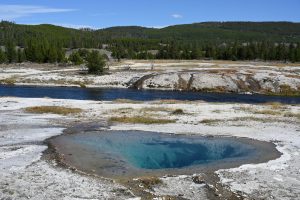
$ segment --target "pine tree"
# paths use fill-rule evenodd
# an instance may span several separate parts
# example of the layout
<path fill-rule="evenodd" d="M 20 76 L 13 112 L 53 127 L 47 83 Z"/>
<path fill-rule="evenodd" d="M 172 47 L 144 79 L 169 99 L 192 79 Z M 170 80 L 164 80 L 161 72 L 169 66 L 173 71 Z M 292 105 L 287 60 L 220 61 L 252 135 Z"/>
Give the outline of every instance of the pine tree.
<path fill-rule="evenodd" d="M 1 48 L 0 46 L 0 64 L 7 62 L 6 54 L 5 53 Z"/>
<path fill-rule="evenodd" d="M 296 62 L 300 62 L 300 43 L 297 43 L 296 53 L 294 54 L 296 54 L 295 57 Z"/>
<path fill-rule="evenodd" d="M 26 59 L 25 53 L 24 50 L 23 50 L 19 48 L 17 52 L 17 62 L 20 63 L 24 62 Z"/>
<path fill-rule="evenodd" d="M 83 63 L 83 60 L 80 55 L 78 51 L 74 51 L 69 57 L 69 61 L 70 61 L 75 65 L 79 65 Z"/>
<path fill-rule="evenodd" d="M 5 49 L 7 60 L 9 63 L 13 63 L 17 61 L 17 54 L 16 47 L 12 41 L 10 39 L 6 44 Z"/>
<path fill-rule="evenodd" d="M 201 56 L 201 52 L 199 48 L 195 47 L 194 47 L 191 52 L 190 54 L 190 58 L 193 59 L 200 59 L 202 55 Z"/>
<path fill-rule="evenodd" d="M 51 45 L 48 50 L 48 57 L 47 61 L 50 63 L 54 63 L 57 62 L 58 58 L 57 51 L 58 53 L 58 51 L 55 46 Z"/>
<path fill-rule="evenodd" d="M 106 64 L 104 59 L 103 58 L 99 53 L 99 52 L 94 50 L 90 53 L 89 54 L 87 58 L 87 62 L 88 72 L 92 74 L 103 74 L 105 65 Z"/>

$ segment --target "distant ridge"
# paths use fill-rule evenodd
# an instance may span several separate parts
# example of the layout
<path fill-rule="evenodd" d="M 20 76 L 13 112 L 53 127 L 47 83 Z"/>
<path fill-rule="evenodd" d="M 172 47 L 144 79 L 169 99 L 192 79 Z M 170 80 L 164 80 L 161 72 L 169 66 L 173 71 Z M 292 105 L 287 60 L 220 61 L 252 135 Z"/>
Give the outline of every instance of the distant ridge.
<path fill-rule="evenodd" d="M 129 39 L 152 40 L 164 42 L 175 41 L 186 43 L 214 43 L 221 44 L 225 42 L 237 42 L 262 41 L 294 43 L 300 42 L 300 23 L 290 22 L 207 22 L 169 26 L 161 29 L 141 27 L 139 26 L 120 26 L 101 29 L 97 30 L 85 29 L 76 29 L 47 24 L 35 25 L 21 25 L 3 21 L 0 24 L 0 44 L 3 45 L 6 39 L 11 37 L 20 45 L 24 45 L 25 41 L 29 38 L 35 37 L 46 38 L 60 42 L 66 47 L 72 46 L 72 43 L 76 42 L 79 47 L 97 47 L 101 44 L 115 39 L 121 39 L 125 38 Z"/>

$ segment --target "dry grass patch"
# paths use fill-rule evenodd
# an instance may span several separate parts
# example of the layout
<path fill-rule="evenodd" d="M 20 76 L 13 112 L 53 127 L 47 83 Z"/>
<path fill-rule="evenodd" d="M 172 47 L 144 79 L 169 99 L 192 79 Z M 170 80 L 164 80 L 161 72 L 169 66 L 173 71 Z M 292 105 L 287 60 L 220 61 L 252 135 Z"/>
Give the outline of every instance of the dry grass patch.
<path fill-rule="evenodd" d="M 8 78 L 0 80 L 0 84 L 10 85 L 14 85 L 16 83 L 16 79 L 14 78 Z"/>
<path fill-rule="evenodd" d="M 261 105 L 265 106 L 269 106 L 265 109 L 257 109 L 254 107 L 239 107 L 235 109 L 237 110 L 250 113 L 256 114 L 273 115 L 281 115 L 282 113 L 281 111 L 285 109 L 287 107 L 285 107 L 280 103 L 268 103 L 264 104 Z"/>
<path fill-rule="evenodd" d="M 223 112 L 220 110 L 213 110 L 212 113 L 216 113 L 219 114 Z"/>
<path fill-rule="evenodd" d="M 35 107 L 29 107 L 25 108 L 25 110 L 26 112 L 42 114 L 45 113 L 59 114 L 61 115 L 76 114 L 81 112 L 83 111 L 79 108 L 72 108 L 56 106 L 37 106 Z"/>
<path fill-rule="evenodd" d="M 221 122 L 221 120 L 215 119 L 204 119 L 200 121 L 200 123 L 208 125 L 213 125 L 217 123 Z"/>
<path fill-rule="evenodd" d="M 82 88 L 86 88 L 86 86 L 87 88 L 86 83 L 78 81 L 73 81 L 75 82 L 67 82 L 72 85 L 77 85 Z"/>
<path fill-rule="evenodd" d="M 273 109 L 276 110 L 280 109 L 284 109 L 285 107 L 282 103 L 278 102 L 270 102 L 268 103 L 264 103 L 263 105 L 269 106 Z"/>
<path fill-rule="evenodd" d="M 173 111 L 172 114 L 175 115 L 183 115 L 186 113 L 181 109 L 177 109 Z"/>
<path fill-rule="evenodd" d="M 127 107 L 126 108 L 122 108 L 110 110 L 109 113 L 117 113 L 126 114 L 130 112 L 133 112 L 135 110 L 133 108 Z"/>
<path fill-rule="evenodd" d="M 154 101 L 153 104 L 190 104 L 197 103 L 200 101 L 193 101 L 183 100 L 169 99 L 166 99 L 162 100 Z M 202 100 L 201 102 L 203 102 Z"/>
<path fill-rule="evenodd" d="M 281 85 L 279 86 L 280 88 L 280 94 L 278 95 L 289 96 L 300 96 L 300 91 L 295 89 L 291 88 L 292 87 L 286 84 Z"/>
<path fill-rule="evenodd" d="M 163 183 L 162 180 L 156 177 L 142 177 L 144 178 L 139 178 L 138 181 L 143 187 L 144 188 L 148 189 L 152 189 L 154 186 L 159 185 Z"/>
<path fill-rule="evenodd" d="M 127 99 L 117 99 L 112 102 L 117 103 L 125 104 L 127 103 L 130 104 L 141 104 L 145 102 L 141 101 L 138 101 Z"/>
<path fill-rule="evenodd" d="M 252 107 L 240 106 L 242 107 L 234 107 L 235 110 L 240 111 L 247 112 L 251 112 L 251 113 L 255 111 L 256 110 Z"/>
<path fill-rule="evenodd" d="M 276 111 L 272 110 L 257 110 L 259 111 L 255 111 L 254 114 L 258 114 L 269 115 L 281 115 L 281 112 Z"/>
<path fill-rule="evenodd" d="M 129 116 L 124 116 L 122 117 L 111 117 L 109 121 L 112 122 L 124 123 L 137 124 L 161 124 L 174 123 L 177 121 L 175 120 L 167 119 L 153 118 L 153 117 L 137 116 L 127 117 Z"/>
<path fill-rule="evenodd" d="M 141 108 L 140 111 L 145 112 L 171 112 L 172 110 L 171 108 L 161 107 L 143 107 L 145 108 Z"/>
<path fill-rule="evenodd" d="M 285 113 L 284 116 L 285 117 L 298 118 L 296 119 L 300 120 L 300 113 L 296 113 L 288 112 L 289 113 Z"/>
<path fill-rule="evenodd" d="M 248 117 L 237 117 L 226 121 L 234 121 L 232 122 L 241 121 L 248 121 L 246 122 L 252 121 L 265 123 L 269 122 L 273 122 L 276 121 L 276 120 L 268 118 L 259 118 L 250 116 Z"/>

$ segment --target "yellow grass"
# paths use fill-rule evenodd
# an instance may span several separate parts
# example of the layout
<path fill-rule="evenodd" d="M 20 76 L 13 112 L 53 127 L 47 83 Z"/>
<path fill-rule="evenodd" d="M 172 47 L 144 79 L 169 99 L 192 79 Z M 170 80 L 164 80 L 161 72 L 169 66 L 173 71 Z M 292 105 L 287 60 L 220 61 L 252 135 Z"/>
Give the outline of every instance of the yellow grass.
<path fill-rule="evenodd" d="M 158 185 L 163 183 L 159 178 L 155 177 L 142 177 L 144 178 L 139 178 L 138 180 L 143 187 L 148 189 L 152 189 L 153 186 Z"/>
<path fill-rule="evenodd" d="M 299 121 L 300 119 L 300 113 L 295 113 L 289 112 L 285 114 L 284 117 L 288 117 L 297 118 Z"/>
<path fill-rule="evenodd" d="M 142 104 L 143 102 L 142 101 L 138 101 L 127 99 L 118 99 L 114 100 L 115 103 L 130 104 Z"/>
<path fill-rule="evenodd" d="M 199 122 L 201 123 L 209 125 L 212 125 L 217 123 L 221 121 L 222 120 L 214 119 L 204 119 Z"/>
<path fill-rule="evenodd" d="M 176 121 L 177 120 L 164 119 L 148 117 L 140 116 L 136 116 L 130 117 L 124 116 L 122 117 L 111 117 L 109 121 L 112 122 L 124 123 L 139 124 L 160 124 L 175 123 Z"/>
<path fill-rule="evenodd" d="M 62 115 L 75 114 L 80 113 L 82 110 L 79 108 L 70 108 L 66 107 L 52 106 L 38 106 L 34 107 L 29 107 L 25 108 L 25 110 L 26 112 L 42 114 L 45 113 L 59 114 Z"/>
<path fill-rule="evenodd" d="M 271 107 L 271 108 L 276 110 L 279 109 L 283 109 L 284 107 L 285 106 L 281 103 L 277 102 L 271 102 L 263 104 Z"/>
<path fill-rule="evenodd" d="M 258 114 L 271 115 L 281 115 L 281 112 L 276 111 L 272 110 L 258 110 L 260 111 L 255 111 L 254 114 Z"/>
<path fill-rule="evenodd" d="M 16 79 L 12 78 L 8 78 L 0 80 L 0 84 L 13 85 L 16 83 Z"/>

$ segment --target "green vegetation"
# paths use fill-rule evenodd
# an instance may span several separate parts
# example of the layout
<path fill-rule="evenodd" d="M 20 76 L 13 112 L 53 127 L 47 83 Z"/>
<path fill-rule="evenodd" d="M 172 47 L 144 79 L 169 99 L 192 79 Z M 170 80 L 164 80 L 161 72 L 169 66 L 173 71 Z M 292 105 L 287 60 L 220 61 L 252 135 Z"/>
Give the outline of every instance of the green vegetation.
<path fill-rule="evenodd" d="M 160 29 L 148 28 L 134 26 L 128 27 L 116 27 L 98 30 L 84 29 L 79 30 L 44 24 L 42 25 L 19 25 L 5 21 L 0 22 L 0 45 L 7 47 L 6 62 L 18 62 L 25 60 L 36 62 L 64 62 L 64 53 L 65 49 L 73 49 L 88 48 L 100 49 L 104 46 L 108 50 L 112 51 L 112 56 L 117 59 L 127 58 L 134 59 L 203 59 L 244 60 L 276 60 L 296 62 L 300 62 L 300 23 L 280 22 L 211 22 L 172 26 Z M 70 61 L 75 64 L 80 64 L 89 57 L 83 52 L 79 52 L 79 57 L 77 53 L 71 56 Z M 14 45 L 22 49 L 16 53 Z M 24 48 L 25 52 L 22 56 L 15 56 L 22 53 Z M 0 51 L 0 63 L 3 59 Z"/>
<path fill-rule="evenodd" d="M 181 109 L 177 109 L 173 111 L 172 114 L 175 115 L 181 115 L 185 114 L 183 110 Z"/>
<path fill-rule="evenodd" d="M 37 106 L 35 107 L 27 107 L 25 110 L 26 112 L 42 114 L 44 113 L 48 113 L 64 115 L 73 114 L 77 114 L 81 112 L 82 110 L 78 108 L 58 107 L 60 106 Z"/>
<path fill-rule="evenodd" d="M 45 39 L 41 40 L 33 39 L 28 39 L 26 42 L 24 50 L 26 56 L 26 60 L 33 62 L 42 63 L 52 63 L 59 62 L 57 63 L 63 62 L 63 61 L 65 57 L 65 53 L 62 47 L 58 41 L 53 41 Z"/>
<path fill-rule="evenodd" d="M 141 116 L 136 116 L 130 117 L 124 116 L 122 117 L 114 117 L 110 118 L 110 121 L 113 122 L 125 123 L 140 124 L 161 124 L 174 123 L 177 121 L 175 120 L 165 119 L 161 119 L 149 117 Z"/>
<path fill-rule="evenodd" d="M 7 59 L 6 54 L 0 47 L 0 64 L 7 62 Z"/>
<path fill-rule="evenodd" d="M 17 52 L 15 46 L 15 44 L 10 40 L 8 41 L 7 42 L 5 46 L 6 52 L 5 50 L 7 60 L 9 63 L 16 62 L 17 60 L 17 56 L 18 58 Z"/>
<path fill-rule="evenodd" d="M 84 60 L 83 59 L 80 55 L 78 51 L 74 51 L 69 57 L 69 61 L 73 63 L 71 64 L 78 65 L 79 65 L 83 64 Z"/>
<path fill-rule="evenodd" d="M 105 61 L 103 57 L 98 53 L 100 52 L 93 50 L 87 57 L 87 62 L 88 72 L 92 74 L 103 74 L 105 65 Z"/>

